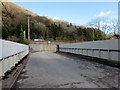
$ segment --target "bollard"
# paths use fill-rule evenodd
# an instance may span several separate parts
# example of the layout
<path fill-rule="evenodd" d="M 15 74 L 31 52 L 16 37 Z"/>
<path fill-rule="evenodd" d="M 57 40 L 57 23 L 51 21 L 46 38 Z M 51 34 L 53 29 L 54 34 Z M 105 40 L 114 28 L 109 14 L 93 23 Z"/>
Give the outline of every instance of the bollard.
<path fill-rule="evenodd" d="M 59 48 L 60 49 L 58 44 L 57 46 L 57 51 L 55 52 L 59 52 Z"/>

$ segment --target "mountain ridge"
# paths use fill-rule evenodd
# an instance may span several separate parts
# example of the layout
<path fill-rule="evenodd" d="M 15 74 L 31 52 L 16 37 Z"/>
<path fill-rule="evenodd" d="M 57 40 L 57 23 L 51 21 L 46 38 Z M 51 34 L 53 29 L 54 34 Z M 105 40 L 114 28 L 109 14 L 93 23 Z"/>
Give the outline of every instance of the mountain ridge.
<path fill-rule="evenodd" d="M 52 19 L 48 19 L 47 17 L 43 16 L 41 16 L 30 11 L 12 2 L 5 2 L 5 0 L 1 0 L 3 1 L 0 0 L 1 1 L 2 7 L 2 15 L 3 21 L 8 21 L 12 23 L 13 22 L 19 23 L 20 22 L 26 22 L 27 20 L 27 16 L 25 15 L 30 15 L 33 17 L 31 19 L 34 21 L 43 23 L 46 24 L 44 23 L 49 24 L 50 24 L 51 21 L 52 23 Z"/>

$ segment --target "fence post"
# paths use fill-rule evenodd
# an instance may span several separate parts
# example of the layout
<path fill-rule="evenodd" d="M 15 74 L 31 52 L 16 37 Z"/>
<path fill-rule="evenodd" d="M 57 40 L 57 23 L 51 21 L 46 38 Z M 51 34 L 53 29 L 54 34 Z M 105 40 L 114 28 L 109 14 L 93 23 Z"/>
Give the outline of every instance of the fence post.
<path fill-rule="evenodd" d="M 88 48 L 87 50 L 87 57 L 88 55 Z"/>
<path fill-rule="evenodd" d="M 111 59 L 110 54 L 110 50 L 108 48 L 108 59 L 110 60 Z"/>
<path fill-rule="evenodd" d="M 101 49 L 99 49 L 99 58 L 101 58 Z"/>
<path fill-rule="evenodd" d="M 94 49 L 92 49 L 92 57 L 94 57 Z"/>

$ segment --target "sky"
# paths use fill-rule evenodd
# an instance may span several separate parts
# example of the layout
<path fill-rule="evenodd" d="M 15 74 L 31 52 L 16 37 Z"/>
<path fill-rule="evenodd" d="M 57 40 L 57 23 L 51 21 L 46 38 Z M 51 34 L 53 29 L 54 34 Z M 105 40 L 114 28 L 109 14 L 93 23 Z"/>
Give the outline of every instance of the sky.
<path fill-rule="evenodd" d="M 42 16 L 46 16 L 55 20 L 56 19 L 58 19 L 70 22 L 76 25 L 87 25 L 87 23 L 91 21 L 93 19 L 99 17 L 108 17 L 109 19 L 113 19 L 117 18 L 118 12 L 118 3 L 116 2 L 14 2 L 17 4 L 33 12 L 34 13 L 35 13 Z"/>

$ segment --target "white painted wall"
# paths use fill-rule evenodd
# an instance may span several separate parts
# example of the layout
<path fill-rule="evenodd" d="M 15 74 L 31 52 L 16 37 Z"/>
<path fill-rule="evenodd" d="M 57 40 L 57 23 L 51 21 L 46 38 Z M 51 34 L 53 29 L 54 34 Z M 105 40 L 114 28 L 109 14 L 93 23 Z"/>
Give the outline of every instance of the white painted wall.
<path fill-rule="evenodd" d="M 119 42 L 119 46 L 120 44 L 120 40 L 118 39 L 114 39 L 112 40 L 108 40 L 94 41 L 84 42 L 80 43 L 76 43 L 64 44 L 60 45 L 60 47 L 63 47 L 68 48 L 66 47 L 75 48 L 80 48 L 93 49 L 107 49 L 120 50 L 120 48 L 118 48 L 118 40 Z"/>
<path fill-rule="evenodd" d="M 16 65 L 14 64 L 16 64 L 21 60 L 29 53 L 29 49 L 28 45 L 21 44 L 9 41 L 3 40 L 0 39 L 0 80 L 1 78 L 1 77 L 5 75 L 5 72 L 9 71 L 7 70 L 12 70 L 10 69 Z"/>
<path fill-rule="evenodd" d="M 84 42 L 80 43 L 76 43 L 64 44 L 60 45 L 60 48 L 76 48 L 91 49 L 100 49 L 115 50 L 120 50 L 119 46 L 120 44 L 120 39 L 114 39 L 112 40 L 108 40 L 94 41 Z M 79 52 L 77 50 L 73 52 L 74 51 L 62 50 L 64 49 L 61 50 L 59 51 L 68 52 L 79 54 L 85 55 L 89 56 L 102 58 L 105 59 L 118 61 L 119 59 L 119 57 L 120 53 L 118 52 L 117 52 L 111 51 L 113 52 L 105 51 L 94 51 L 94 52 L 90 50 L 86 51 L 88 50 L 83 50 L 83 53 L 80 49 Z"/>
<path fill-rule="evenodd" d="M 28 50 L 29 46 L 28 48 L 28 45 L 21 44 L 9 41 L 3 40 L 0 39 L 0 59 L 5 58 L 7 57 L 15 54 L 23 51 Z"/>

